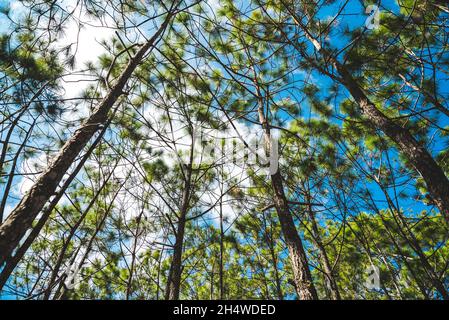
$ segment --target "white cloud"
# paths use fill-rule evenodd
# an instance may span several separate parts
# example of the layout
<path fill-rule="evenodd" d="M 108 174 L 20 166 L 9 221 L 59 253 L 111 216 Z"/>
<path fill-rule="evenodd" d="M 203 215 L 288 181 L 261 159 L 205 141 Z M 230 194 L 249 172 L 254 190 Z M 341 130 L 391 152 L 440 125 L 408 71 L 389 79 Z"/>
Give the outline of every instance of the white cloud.
<path fill-rule="evenodd" d="M 106 41 L 112 38 L 114 34 L 114 23 L 111 17 L 108 16 L 101 20 L 94 17 L 88 16 L 83 12 L 80 6 L 77 6 L 71 19 L 65 27 L 65 33 L 63 37 L 59 39 L 56 45 L 61 48 L 70 45 L 75 58 L 74 70 L 84 70 L 86 62 L 95 62 L 101 54 L 106 52 L 105 48 L 101 45 L 101 41 Z M 63 78 L 63 87 L 65 91 L 65 99 L 78 97 L 80 92 L 86 88 L 88 84 L 98 80 L 91 75 L 80 72 L 71 72 L 70 75 Z M 69 10 L 77 1 L 72 0 L 67 6 Z"/>

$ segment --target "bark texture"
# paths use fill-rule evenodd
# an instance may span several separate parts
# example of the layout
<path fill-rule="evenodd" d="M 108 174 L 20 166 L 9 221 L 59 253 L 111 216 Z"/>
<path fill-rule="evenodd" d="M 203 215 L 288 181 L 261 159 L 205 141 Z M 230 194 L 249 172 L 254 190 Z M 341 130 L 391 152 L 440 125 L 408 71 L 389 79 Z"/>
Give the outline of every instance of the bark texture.
<path fill-rule="evenodd" d="M 96 132 L 98 132 L 106 123 L 108 119 L 108 113 L 122 94 L 126 84 L 136 68 L 141 62 L 146 53 L 153 47 L 167 27 L 174 13 L 170 11 L 161 26 L 151 39 L 144 44 L 130 60 L 128 64 L 107 95 L 95 109 L 89 118 L 80 126 L 69 140 L 65 144 L 53 160 L 49 166 L 39 177 L 28 193 L 24 196 L 20 202 L 0 227 L 0 267 L 5 263 L 6 259 L 12 255 L 12 253 L 24 236 L 27 230 L 31 228 L 33 222 L 46 203 L 54 194 L 57 187 L 65 174 L 76 158 Z"/>
<path fill-rule="evenodd" d="M 193 155 L 194 157 L 194 140 L 192 136 L 192 145 L 190 151 L 190 157 L 189 162 L 185 167 L 184 187 L 182 195 L 181 209 L 179 215 L 175 242 L 172 260 L 169 272 L 165 295 L 165 300 L 178 300 L 180 295 L 181 280 L 182 274 L 182 258 L 184 239 L 185 230 L 187 219 L 187 214 L 189 209 L 190 203 L 192 183 Z"/>
<path fill-rule="evenodd" d="M 282 175 L 278 166 L 276 172 L 271 174 L 271 184 L 274 192 L 273 199 L 274 205 L 279 218 L 283 235 L 289 252 L 289 256 L 293 272 L 294 282 L 296 291 L 300 300 L 317 300 L 318 296 L 308 264 L 308 260 L 301 239 L 298 234 L 293 218 L 290 211 L 289 204 L 285 195 Z M 254 82 L 257 90 L 259 101 L 258 114 L 260 123 L 264 130 L 265 150 L 266 154 L 274 155 L 270 154 L 278 151 L 273 149 L 269 123 L 266 118 L 264 112 L 262 96 L 255 75 Z"/>
<path fill-rule="evenodd" d="M 421 175 L 425 182 L 429 193 L 434 203 L 449 224 L 449 181 L 442 169 L 436 162 L 428 150 L 420 143 L 415 138 L 408 129 L 400 125 L 380 111 L 370 99 L 362 87 L 348 70 L 344 64 L 340 63 L 336 57 L 319 43 L 306 26 L 296 14 L 292 6 L 287 3 L 282 1 L 286 9 L 292 16 L 294 21 L 303 32 L 305 36 L 315 48 L 337 72 L 339 77 L 330 73 L 327 74 L 344 85 L 359 106 L 361 113 L 369 122 L 374 128 L 382 131 L 394 142 L 401 153 L 409 162 L 414 169 Z M 310 22 L 314 16 L 305 5 L 304 11 Z"/>

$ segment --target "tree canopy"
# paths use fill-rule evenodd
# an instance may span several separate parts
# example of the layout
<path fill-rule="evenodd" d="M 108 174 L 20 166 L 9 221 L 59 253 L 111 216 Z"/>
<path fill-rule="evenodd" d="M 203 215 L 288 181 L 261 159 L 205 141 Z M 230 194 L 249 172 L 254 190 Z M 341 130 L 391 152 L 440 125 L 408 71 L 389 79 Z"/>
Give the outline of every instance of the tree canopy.
<path fill-rule="evenodd" d="M 355 1 L 315 0 L 55 0 L 12 0 L 0 2 L 0 299 L 121 299 L 125 300 L 326 299 L 449 299 L 449 8 L 446 1 L 415 0 Z"/>

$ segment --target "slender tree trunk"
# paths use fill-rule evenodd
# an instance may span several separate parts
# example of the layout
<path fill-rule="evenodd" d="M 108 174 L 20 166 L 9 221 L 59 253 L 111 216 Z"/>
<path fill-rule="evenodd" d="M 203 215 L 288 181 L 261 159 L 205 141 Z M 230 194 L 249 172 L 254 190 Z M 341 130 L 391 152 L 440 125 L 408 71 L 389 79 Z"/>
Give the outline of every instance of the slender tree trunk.
<path fill-rule="evenodd" d="M 400 256 L 405 265 L 416 282 L 419 289 L 423 295 L 425 299 L 429 299 L 429 295 L 426 290 L 426 288 L 423 282 L 421 277 L 422 275 L 417 273 L 413 267 L 409 262 L 401 246 L 398 242 L 397 232 L 395 230 L 391 230 L 391 227 L 374 203 L 374 199 L 373 199 L 370 194 L 370 198 L 374 208 L 379 217 L 380 217 L 387 234 Z M 368 240 L 364 235 L 364 241 L 366 250 L 369 254 L 370 249 L 369 245 Z M 356 222 L 362 231 L 362 224 Z M 355 235 L 357 233 L 351 228 L 351 229 Z M 365 234 L 365 232 L 362 233 Z"/>
<path fill-rule="evenodd" d="M 126 298 L 126 300 L 129 300 L 133 291 L 132 280 L 133 282 L 133 273 L 134 273 L 137 250 L 138 239 L 140 234 L 140 227 L 142 219 L 144 213 L 144 209 L 143 207 L 137 219 L 137 226 L 136 233 L 134 236 L 134 240 L 132 252 L 132 257 L 131 264 L 129 270 L 129 275 L 127 283 Z"/>
<path fill-rule="evenodd" d="M 376 181 L 383 192 L 385 196 L 390 207 L 391 212 L 395 222 L 403 238 L 417 255 L 419 259 L 424 270 L 428 280 L 435 288 L 441 295 L 445 300 L 449 300 L 449 294 L 444 284 L 439 277 L 435 272 L 433 267 L 431 266 L 418 241 L 412 230 L 411 230 L 399 209 L 395 207 L 393 201 L 385 189 L 378 180 Z M 384 223 L 387 228 L 387 223 L 384 222 Z"/>
<path fill-rule="evenodd" d="M 381 214 L 381 218 L 384 226 L 390 239 L 394 245 L 397 251 L 401 257 L 401 259 L 404 263 L 415 281 L 425 300 L 426 299 L 430 299 L 426 286 L 423 282 L 421 273 L 417 273 L 415 269 L 409 262 L 402 248 L 400 243 L 398 243 L 396 234 L 394 231 L 390 231 L 390 227 Z"/>
<path fill-rule="evenodd" d="M 71 183 L 79 173 L 90 156 L 98 144 L 102 139 L 110 122 L 103 129 L 100 134 L 95 140 L 69 177 L 65 180 L 64 184 L 48 206 L 43 212 L 37 223 L 33 228 L 24 242 L 18 249 L 13 256 L 8 258 L 4 267 L 0 274 L 0 292 L 12 273 L 31 245 L 37 237 L 47 221 L 56 206 Z"/>
<path fill-rule="evenodd" d="M 190 155 L 189 164 L 185 166 L 185 177 L 181 208 L 179 216 L 175 243 L 174 247 L 173 256 L 169 272 L 165 296 L 166 300 L 179 300 L 182 272 L 182 258 L 184 239 L 185 230 L 190 201 L 192 182 L 192 171 L 194 151 L 194 140 L 192 135 L 192 143 L 190 151 Z"/>
<path fill-rule="evenodd" d="M 100 222 L 95 229 L 94 234 L 90 238 L 86 247 L 86 251 L 85 251 L 75 269 L 81 272 L 82 268 L 92 249 L 95 240 L 99 232 L 102 230 L 107 218 L 113 209 L 113 205 L 115 201 L 121 190 L 125 184 L 123 181 L 120 186 L 113 196 L 111 200 L 109 205 L 101 218 Z M 69 292 L 74 289 L 68 289 L 64 282 L 67 276 L 65 273 L 59 280 L 59 285 L 53 297 L 54 300 L 65 300 L 68 298 Z M 78 255 L 82 248 L 81 244 L 75 253 L 70 260 L 69 266 L 73 266 L 75 263 Z M 126 181 L 128 177 L 123 180 Z"/>
<path fill-rule="evenodd" d="M 311 273 L 308 265 L 308 261 L 301 239 L 298 234 L 294 221 L 289 208 L 289 205 L 284 192 L 283 179 L 278 167 L 275 173 L 271 173 L 271 184 L 274 192 L 273 199 L 274 203 L 280 222 L 282 231 L 289 253 L 293 274 L 295 286 L 299 299 L 304 300 L 311 300 L 318 299 L 318 295 L 314 285 Z M 265 148 L 266 155 L 278 150 L 272 150 L 270 128 L 264 114 L 262 97 L 256 80 L 254 80 L 258 92 L 259 104 L 258 113 L 259 117 L 259 121 L 264 130 Z"/>
<path fill-rule="evenodd" d="M 275 278 L 276 290 L 276 294 L 278 299 L 280 300 L 284 300 L 284 296 L 283 294 L 281 281 L 279 273 L 278 264 L 277 266 L 278 261 L 277 257 L 275 253 L 273 244 L 272 243 L 268 246 L 270 247 L 270 252 L 273 264 Z"/>
<path fill-rule="evenodd" d="M 136 68 L 141 62 L 144 56 L 157 42 L 167 27 L 174 14 L 174 11 L 168 13 L 166 19 L 158 30 L 149 41 L 144 44 L 130 61 L 107 95 L 87 120 L 74 134 L 65 144 L 49 166 L 32 187 L 0 227 L 0 268 L 4 264 L 6 260 L 12 253 L 48 200 L 54 193 L 58 185 L 67 171 L 78 155 L 95 133 L 105 125 L 108 119 L 108 113 L 122 94 L 126 84 Z"/>
<path fill-rule="evenodd" d="M 381 250 L 381 249 L 377 247 L 377 244 L 376 247 L 378 254 L 381 258 L 384 264 L 387 268 L 390 274 L 390 276 L 393 282 L 394 286 L 395 289 L 399 298 L 400 299 L 404 299 L 403 296 L 402 292 L 398 283 L 396 277 L 394 270 L 391 265 L 387 260 L 384 254 Z"/>
<path fill-rule="evenodd" d="M 0 223 L 3 219 L 4 211 L 6 207 L 6 205 L 15 175 L 16 168 L 18 163 L 19 157 L 23 149 L 27 143 L 34 128 L 35 122 L 35 120 L 28 130 L 24 139 L 17 151 L 12 161 L 10 171 L 8 175 L 8 179 L 6 184 L 4 188 L 3 195 L 0 205 Z"/>
<path fill-rule="evenodd" d="M 166 292 L 165 296 L 166 300 L 178 300 L 179 298 L 181 282 L 182 270 L 182 258 L 184 235 L 185 231 L 186 219 L 185 215 L 181 215 L 178 224 L 176 237 L 176 241 L 174 247 L 173 255 L 168 278 Z"/>
<path fill-rule="evenodd" d="M 265 225 L 265 230 L 264 234 L 265 240 L 268 244 L 272 261 L 272 263 L 274 270 L 276 289 L 277 298 L 280 300 L 284 300 L 284 295 L 282 289 L 281 278 L 279 273 L 278 262 L 278 258 L 275 251 L 275 243 L 274 243 L 272 230 L 273 230 L 272 224 L 272 220 L 270 218 L 270 234 L 268 234 L 266 222 Z M 264 218 L 265 223 L 267 219 L 264 216 Z"/>
<path fill-rule="evenodd" d="M 163 290 L 161 290 L 161 282 L 162 267 L 162 263 L 165 247 L 162 247 L 160 255 L 158 259 L 158 267 L 157 278 L 156 282 L 157 282 L 156 300 L 160 300 L 160 296 L 161 292 L 163 293 Z"/>
<path fill-rule="evenodd" d="M 323 268 L 326 286 L 330 294 L 330 298 L 333 300 L 340 300 L 341 298 L 338 286 L 335 277 L 333 269 L 330 262 L 319 232 L 318 226 L 315 219 L 312 207 L 309 203 L 307 212 L 312 225 L 312 236 L 315 245 L 319 251 L 321 263 Z M 310 199 L 306 200 L 310 203 Z"/>
<path fill-rule="evenodd" d="M 71 228 L 67 237 L 64 242 L 61 250 L 54 266 L 48 283 L 48 287 L 44 295 L 44 301 L 49 299 L 56 280 L 61 268 L 63 262 L 70 244 L 72 240 L 79 228 L 81 224 L 96 202 L 99 196 L 102 191 L 106 186 L 112 176 L 117 164 L 116 164 L 107 178 L 103 183 L 99 190 L 95 194 L 95 195 L 90 202 L 87 207 L 81 215 L 76 222 Z"/>
<path fill-rule="evenodd" d="M 8 149 L 12 134 L 18 123 L 20 119 L 27 110 L 27 108 L 23 108 L 22 112 L 17 116 L 11 124 L 9 129 L 3 142 L 3 145 L 0 157 L 0 175 L 3 176 L 3 169 L 5 164 L 6 156 L 8 152 Z M 2 223 L 4 215 L 4 208 L 2 205 L 2 209 L 0 211 L 0 224 Z M 8 193 L 4 192 L 2 196 L 3 197 L 2 202 L 2 203 L 6 202 L 6 201 L 8 197 Z M 19 151 L 16 156 L 16 158 L 18 157 L 19 153 Z M 22 147 L 25 143 L 25 141 L 22 145 Z M 14 173 L 14 170 L 12 170 L 12 173 Z"/>
<path fill-rule="evenodd" d="M 0 175 L 3 174 L 3 167 L 5 162 L 6 156 L 8 149 L 9 143 L 11 139 L 12 134 L 14 130 L 18 124 L 23 115 L 27 112 L 31 104 L 32 103 L 39 97 L 49 82 L 45 82 L 42 86 L 32 97 L 29 102 L 18 111 L 18 114 L 11 124 L 4 141 L 3 140 L 3 145 L 0 157 Z M 3 212 L 0 216 L 0 224 L 2 223 L 3 219 Z"/>
<path fill-rule="evenodd" d="M 223 213 L 223 209 L 222 196 L 220 199 L 219 215 L 220 223 L 220 249 L 219 270 L 219 299 L 222 300 L 224 299 L 224 245 L 224 232 Z M 221 183 L 221 194 L 223 194 L 223 183 Z M 221 176 L 223 180 L 223 173 Z M 223 169 L 222 166 L 221 169 Z"/>
<path fill-rule="evenodd" d="M 212 265 L 211 273 L 210 286 L 210 300 L 214 300 L 214 293 L 215 285 L 214 287 L 215 275 L 215 260 L 214 258 Z"/>
<path fill-rule="evenodd" d="M 330 298 L 333 300 L 340 300 L 341 298 L 338 286 L 335 277 L 333 269 L 330 262 L 325 248 L 323 244 L 319 229 L 315 217 L 315 213 L 312 207 L 312 200 L 310 192 L 310 187 L 304 183 L 305 195 L 307 206 L 307 211 L 312 228 L 312 235 L 313 241 L 318 250 L 320 254 L 320 258 L 324 273 L 326 286 L 330 294 Z"/>

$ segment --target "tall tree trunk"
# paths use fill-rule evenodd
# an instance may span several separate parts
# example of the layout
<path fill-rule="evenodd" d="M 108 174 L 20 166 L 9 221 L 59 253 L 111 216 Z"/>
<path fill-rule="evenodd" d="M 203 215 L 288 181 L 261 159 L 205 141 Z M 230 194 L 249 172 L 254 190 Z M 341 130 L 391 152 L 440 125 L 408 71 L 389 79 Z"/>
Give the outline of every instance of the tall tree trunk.
<path fill-rule="evenodd" d="M 422 274 L 418 272 L 418 274 L 415 269 L 409 262 L 406 255 L 403 250 L 401 245 L 399 242 L 400 238 L 398 238 L 397 232 L 393 229 L 391 229 L 391 225 L 387 222 L 382 214 L 375 204 L 374 200 L 370 194 L 369 196 L 371 201 L 373 205 L 373 208 L 381 219 L 386 231 L 386 234 L 392 242 L 397 251 L 401 257 L 401 259 L 416 282 L 419 289 L 423 295 L 424 299 L 428 299 L 430 298 L 425 285 L 422 279 Z M 368 241 L 365 239 L 367 251 L 368 253 L 369 246 Z M 362 229 L 361 223 L 358 223 L 359 227 Z"/>
<path fill-rule="evenodd" d="M 103 183 L 99 190 L 97 191 L 86 208 L 76 222 L 70 229 L 69 233 L 66 239 L 64 240 L 63 245 L 57 259 L 56 258 L 56 263 L 52 270 L 47 290 L 45 291 L 43 299 L 48 300 L 49 299 L 56 280 L 59 273 L 65 257 L 73 238 L 78 230 L 80 226 L 85 219 L 87 215 L 96 202 L 102 191 L 106 186 L 112 176 L 114 171 L 117 166 L 117 162 L 114 167 L 111 171 L 107 178 Z"/>
<path fill-rule="evenodd" d="M 219 209 L 220 229 L 220 248 L 219 271 L 219 299 L 222 300 L 224 299 L 224 244 L 224 233 L 223 210 L 223 200 L 221 196 L 220 199 Z M 224 190 L 223 189 L 223 166 L 221 166 L 221 175 L 220 194 L 222 195 Z"/>
<path fill-rule="evenodd" d="M 168 277 L 165 295 L 166 300 L 179 300 L 182 272 L 182 258 L 184 239 L 185 230 L 190 201 L 192 181 L 192 171 L 194 152 L 194 138 L 192 135 L 192 143 L 190 151 L 190 157 L 188 165 L 185 166 L 184 186 L 182 198 L 181 208 L 179 216 L 173 255 Z"/>
<path fill-rule="evenodd" d="M 273 230 L 271 217 L 269 220 L 270 222 L 270 233 L 268 233 L 268 227 L 266 224 L 267 219 L 264 215 L 264 225 L 265 229 L 264 234 L 265 241 L 266 241 L 269 247 L 272 263 L 274 270 L 275 281 L 276 287 L 276 293 L 278 300 L 284 300 L 284 295 L 282 289 L 281 277 L 280 277 L 278 265 L 278 259 L 277 255 L 275 251 L 275 244 L 273 238 Z"/>
<path fill-rule="evenodd" d="M 113 208 L 114 203 L 129 177 L 129 174 L 120 185 L 117 190 L 113 195 L 109 205 L 102 216 L 100 221 L 96 227 L 94 232 L 87 243 L 86 250 L 77 264 L 76 261 L 78 255 L 82 248 L 81 244 L 73 255 L 70 260 L 69 266 L 76 265 L 75 271 L 81 272 L 86 260 L 91 252 L 94 242 L 98 234 L 103 228 L 105 224 L 106 220 L 110 214 Z M 53 297 L 53 300 L 66 300 L 73 288 L 68 288 L 65 283 L 67 279 L 67 274 L 64 274 L 59 280 L 59 285 Z"/>
<path fill-rule="evenodd" d="M 379 181 L 375 179 L 385 196 L 391 212 L 395 222 L 399 230 L 399 234 L 403 236 L 403 238 L 417 255 L 421 263 L 421 265 L 425 271 L 423 276 L 425 276 L 428 280 L 435 288 L 441 295 L 444 300 L 449 300 L 449 295 L 448 291 L 438 275 L 430 264 L 428 260 L 420 245 L 418 240 L 413 232 L 410 228 L 402 213 L 400 211 L 394 204 L 393 200 L 392 200 L 387 191 Z M 386 224 L 381 214 L 381 216 L 385 226 L 387 227 L 387 222 Z"/>
<path fill-rule="evenodd" d="M 137 251 L 138 239 L 140 235 L 140 229 L 142 218 L 144 213 L 144 209 L 143 207 L 137 219 L 136 234 L 135 232 L 132 251 L 132 255 L 131 264 L 129 268 L 129 275 L 127 283 L 126 296 L 126 300 L 130 300 L 130 298 L 133 292 L 133 285 L 132 285 L 137 255 Z"/>
<path fill-rule="evenodd" d="M 214 258 L 212 265 L 211 271 L 210 288 L 210 300 L 214 300 L 214 293 L 215 285 L 214 287 L 215 275 L 215 260 Z"/>
<path fill-rule="evenodd" d="M 3 192 L 3 196 L 0 203 L 0 223 L 3 219 L 4 211 L 6 207 L 7 202 L 15 176 L 16 169 L 19 159 L 19 157 L 26 144 L 27 144 L 36 123 L 36 119 L 28 129 L 24 138 L 20 146 L 16 152 L 12 162 L 6 185 L 5 186 Z"/>
<path fill-rule="evenodd" d="M 166 291 L 165 296 L 166 300 L 178 300 L 179 298 L 181 282 L 182 270 L 182 258 L 184 237 L 186 222 L 186 215 L 181 213 L 181 215 L 178 221 L 177 231 L 172 260 L 169 272 Z M 184 191 L 185 195 L 187 193 Z"/>
<path fill-rule="evenodd" d="M 3 169 L 5 164 L 6 156 L 8 152 L 8 149 L 11 138 L 14 131 L 14 130 L 18 124 L 20 119 L 25 113 L 28 109 L 24 106 L 23 109 L 11 124 L 9 129 L 6 135 L 5 139 L 2 143 L 3 145 L 2 150 L 0 156 L 0 176 L 3 176 Z M 2 203 L 6 203 L 6 201 L 8 198 L 9 192 L 4 192 L 2 196 Z M 4 205 L 3 207 L 0 211 L 0 224 L 2 223 L 4 215 Z M 16 158 L 21 153 L 19 152 L 17 152 Z M 14 170 L 11 170 L 12 173 L 14 173 Z M 23 142 L 22 146 L 26 143 L 24 142 Z"/>
<path fill-rule="evenodd" d="M 298 234 L 294 221 L 289 208 L 289 204 L 285 195 L 282 177 L 279 166 L 274 173 L 271 173 L 271 184 L 274 192 L 273 199 L 274 203 L 280 222 L 282 231 L 289 253 L 293 274 L 295 286 L 299 299 L 304 300 L 314 300 L 318 299 L 318 295 L 314 285 L 311 273 L 308 265 L 308 261 L 301 239 Z M 268 156 L 277 151 L 272 149 L 272 139 L 269 124 L 264 114 L 263 101 L 259 86 L 257 82 L 257 76 L 255 73 L 254 81 L 257 91 L 259 103 L 258 111 L 259 121 L 264 130 L 265 152 Z"/>
<path fill-rule="evenodd" d="M 0 175 L 4 174 L 3 173 L 3 169 L 5 162 L 6 156 L 11 138 L 14 131 L 19 122 L 22 117 L 28 110 L 30 106 L 42 93 L 45 88 L 49 83 L 48 81 L 43 84 L 35 94 L 31 97 L 30 101 L 19 110 L 17 115 L 10 125 L 10 127 L 2 144 L 3 144 L 2 150 L 0 156 Z M 3 211 L 0 216 L 0 225 L 3 220 Z M 5 195 L 2 196 L 5 197 Z"/>
<path fill-rule="evenodd" d="M 162 263 L 164 254 L 165 246 L 163 246 L 161 250 L 161 252 L 158 258 L 158 263 L 157 276 L 156 283 L 157 287 L 156 292 L 156 299 L 157 301 L 160 300 L 161 291 L 163 294 L 163 290 L 161 287 L 161 281 L 162 267 Z"/>
<path fill-rule="evenodd" d="M 168 26 L 169 23 L 174 14 L 174 10 L 167 14 L 164 22 L 154 35 L 141 47 L 130 61 L 107 95 L 97 107 L 91 115 L 65 144 L 49 166 L 32 187 L 0 227 L 0 268 L 5 263 L 6 259 L 10 256 L 34 221 L 36 217 L 49 199 L 54 193 L 58 185 L 67 171 L 78 155 L 95 133 L 105 125 L 108 119 L 108 113 L 119 98 L 123 93 L 124 87 L 136 68 L 141 62 L 145 54 L 152 49 Z"/>
<path fill-rule="evenodd" d="M 18 249 L 13 256 L 8 258 L 5 265 L 0 274 L 0 291 L 1 291 L 6 282 L 28 249 L 37 237 L 47 221 L 56 206 L 71 183 L 79 173 L 90 156 L 98 144 L 102 139 L 110 123 L 110 119 L 107 124 L 89 148 L 70 175 L 65 181 L 62 187 L 58 191 L 57 195 L 52 200 L 50 204 L 44 210 L 36 225 L 32 229 L 30 233 L 22 245 Z"/>
<path fill-rule="evenodd" d="M 293 271 L 294 281 L 297 293 L 300 300 L 306 300 L 319 299 L 312 279 L 311 273 L 309 269 L 307 257 L 301 240 L 296 229 L 293 219 L 288 206 L 283 187 L 282 177 L 278 169 L 276 173 L 271 175 L 271 180 L 274 193 L 274 204 L 279 217 L 284 238 L 286 242 Z"/>
<path fill-rule="evenodd" d="M 338 61 L 336 57 L 322 46 L 314 37 L 306 26 L 301 21 L 295 13 L 293 5 L 289 5 L 285 0 L 280 0 L 286 9 L 292 16 L 295 22 L 304 33 L 305 37 L 310 41 L 315 48 L 334 68 L 340 76 L 339 78 L 329 73 L 326 73 L 340 83 L 345 86 L 359 106 L 361 112 L 371 124 L 373 127 L 382 131 L 394 142 L 402 154 L 422 177 L 426 183 L 429 193 L 441 213 L 449 224 L 449 181 L 442 169 L 436 162 L 426 148 L 416 140 L 410 132 L 405 128 L 399 125 L 380 111 L 373 102 L 369 99 L 364 90 L 343 64 Z M 312 15 L 305 8 L 306 14 L 311 22 Z"/>
<path fill-rule="evenodd" d="M 308 213 L 312 228 L 312 235 L 313 241 L 319 252 L 320 258 L 324 273 L 326 286 L 332 300 L 340 300 L 341 298 L 338 286 L 335 277 L 333 269 L 330 262 L 325 248 L 322 241 L 321 237 L 315 217 L 315 214 L 312 207 L 312 201 L 309 186 L 307 186 L 306 193 L 307 213 Z"/>

